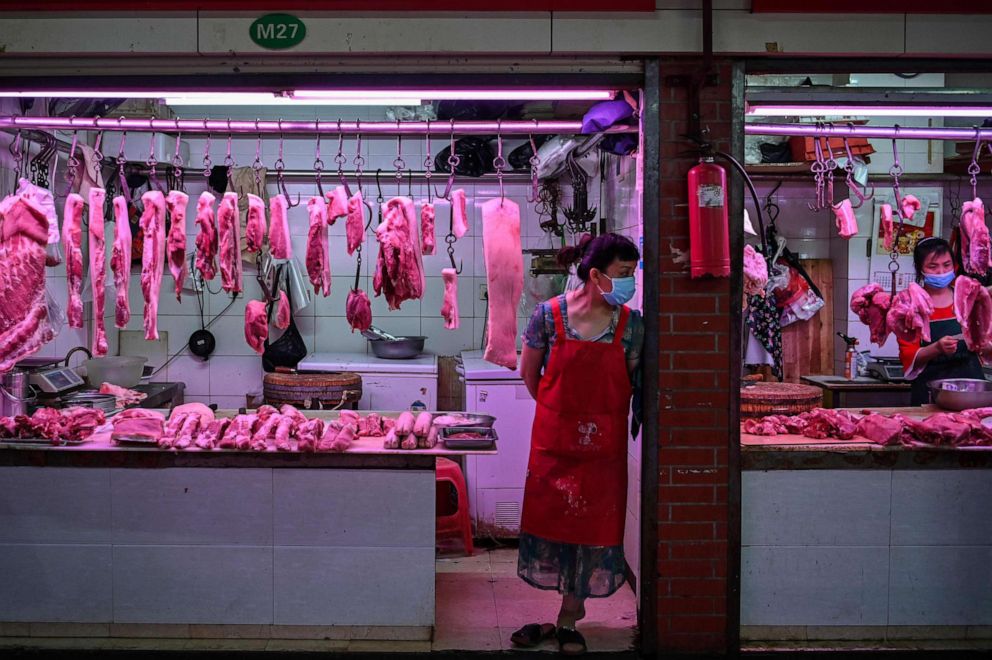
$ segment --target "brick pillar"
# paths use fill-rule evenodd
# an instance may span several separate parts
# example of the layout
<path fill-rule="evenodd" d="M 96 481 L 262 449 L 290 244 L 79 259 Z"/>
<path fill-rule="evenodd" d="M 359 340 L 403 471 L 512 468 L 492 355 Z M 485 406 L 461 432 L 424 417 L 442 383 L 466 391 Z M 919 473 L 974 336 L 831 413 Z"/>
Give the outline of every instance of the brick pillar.
<path fill-rule="evenodd" d="M 677 250 L 688 254 L 689 239 L 686 174 L 698 159 L 679 154 L 693 147 L 686 140 L 689 89 L 671 83 L 670 76 L 691 74 L 699 69 L 700 60 L 662 60 L 660 64 L 660 229 L 659 246 L 660 376 L 657 606 L 659 651 L 679 653 L 734 653 L 736 645 L 736 579 L 727 579 L 736 569 L 739 542 L 733 529 L 728 536 L 728 520 L 738 519 L 731 512 L 730 490 L 736 487 L 738 477 L 730 473 L 730 451 L 739 438 L 730 428 L 738 424 L 730 406 L 737 406 L 732 355 L 740 348 L 732 338 L 732 279 L 690 279 L 687 270 L 673 260 Z M 718 150 L 731 153 L 733 66 L 727 62 L 716 62 L 720 84 L 702 89 L 702 125 Z M 729 165 L 721 163 L 728 171 L 728 182 L 736 181 Z M 732 240 L 732 250 L 739 247 L 739 240 Z M 734 264 L 739 274 L 740 260 L 735 258 Z"/>

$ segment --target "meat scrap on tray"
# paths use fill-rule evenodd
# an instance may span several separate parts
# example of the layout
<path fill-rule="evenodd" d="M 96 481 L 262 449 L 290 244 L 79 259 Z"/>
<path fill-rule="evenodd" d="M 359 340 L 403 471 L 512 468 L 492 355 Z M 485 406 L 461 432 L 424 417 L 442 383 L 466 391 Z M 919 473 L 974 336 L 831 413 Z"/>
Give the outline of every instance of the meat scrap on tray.
<path fill-rule="evenodd" d="M 963 411 L 935 413 L 922 420 L 899 414 L 888 415 L 867 411 L 860 415 L 844 410 L 817 409 L 794 416 L 772 415 L 761 418 L 743 420 L 740 431 L 747 434 L 767 436 L 784 435 L 800 435 L 810 438 L 836 440 L 868 441 L 879 445 L 926 446 L 992 446 L 992 429 L 983 424 L 982 420 L 992 416 L 992 408 L 978 408 Z"/>

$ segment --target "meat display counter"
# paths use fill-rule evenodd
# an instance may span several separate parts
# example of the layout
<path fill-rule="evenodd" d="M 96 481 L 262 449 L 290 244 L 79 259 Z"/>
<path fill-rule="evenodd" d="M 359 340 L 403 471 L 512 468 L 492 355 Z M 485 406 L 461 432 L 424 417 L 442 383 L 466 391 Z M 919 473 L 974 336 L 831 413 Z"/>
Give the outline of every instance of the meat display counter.
<path fill-rule="evenodd" d="M 196 450 L 175 451 L 111 445 L 108 431 L 98 432 L 76 447 L 0 442 L 0 557 L 8 577 L 0 583 L 0 622 L 43 624 L 58 634 L 59 627 L 115 626 L 134 631 L 156 630 L 156 636 L 189 635 L 200 629 L 204 636 L 345 639 L 430 640 L 434 621 L 436 458 L 448 455 L 495 454 L 497 450 L 383 449 L 381 438 L 361 438 L 343 452 Z M 314 413 L 327 419 L 337 413 Z"/>
<path fill-rule="evenodd" d="M 890 640 L 924 628 L 931 639 L 954 639 L 965 626 L 992 626 L 992 612 L 986 592 L 992 573 L 988 559 L 992 546 L 992 523 L 985 509 L 992 494 L 992 446 L 882 446 L 857 437 L 847 440 L 789 435 L 761 436 L 741 433 L 741 634 L 745 639 L 793 639 L 798 629 L 829 639 Z M 876 409 L 871 412 L 922 419 L 942 410 L 930 406 Z"/>

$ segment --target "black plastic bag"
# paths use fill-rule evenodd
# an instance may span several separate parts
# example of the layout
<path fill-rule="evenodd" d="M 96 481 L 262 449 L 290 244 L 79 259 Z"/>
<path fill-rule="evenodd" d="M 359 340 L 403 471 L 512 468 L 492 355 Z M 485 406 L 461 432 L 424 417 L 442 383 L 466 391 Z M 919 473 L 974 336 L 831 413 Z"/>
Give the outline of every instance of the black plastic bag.
<path fill-rule="evenodd" d="M 529 140 L 511 151 L 507 157 L 507 161 L 513 170 L 530 170 L 530 159 L 533 155 L 533 151 L 531 147 Z M 538 149 L 553 136 L 549 135 L 539 135 L 533 137 L 535 145 Z"/>
<path fill-rule="evenodd" d="M 759 148 L 761 155 L 761 163 L 787 163 L 792 161 L 791 149 L 789 141 L 779 143 L 760 143 Z"/>
<path fill-rule="evenodd" d="M 293 313 L 292 302 L 289 306 L 290 314 L 290 324 L 284 332 L 278 339 L 271 343 L 266 338 L 262 358 L 262 364 L 264 372 L 274 372 L 276 367 L 286 367 L 294 370 L 299 363 L 308 353 L 306 345 L 296 325 Z M 281 281 L 284 266 L 279 266 L 277 272 L 275 281 Z M 289 283 L 286 279 L 287 297 L 292 300 L 289 289 Z"/>
<path fill-rule="evenodd" d="M 457 140 L 455 144 L 455 152 L 460 160 L 455 170 L 457 176 L 479 177 L 486 173 L 495 171 L 493 164 L 495 154 L 488 137 L 470 136 Z M 435 161 L 435 170 L 444 173 L 450 172 L 448 161 L 451 147 L 446 147 L 437 154 Z"/>

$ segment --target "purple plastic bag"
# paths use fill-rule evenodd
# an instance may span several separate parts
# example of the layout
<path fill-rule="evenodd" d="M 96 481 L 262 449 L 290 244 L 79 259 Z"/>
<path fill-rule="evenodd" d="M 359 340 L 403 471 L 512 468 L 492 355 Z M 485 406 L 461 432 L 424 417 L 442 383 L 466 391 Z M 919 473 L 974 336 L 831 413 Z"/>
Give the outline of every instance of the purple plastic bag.
<path fill-rule="evenodd" d="M 589 134 L 601 131 L 623 120 L 630 118 L 633 114 L 633 108 L 626 100 L 616 100 L 598 103 L 591 107 L 584 116 L 582 122 L 582 134 Z"/>

